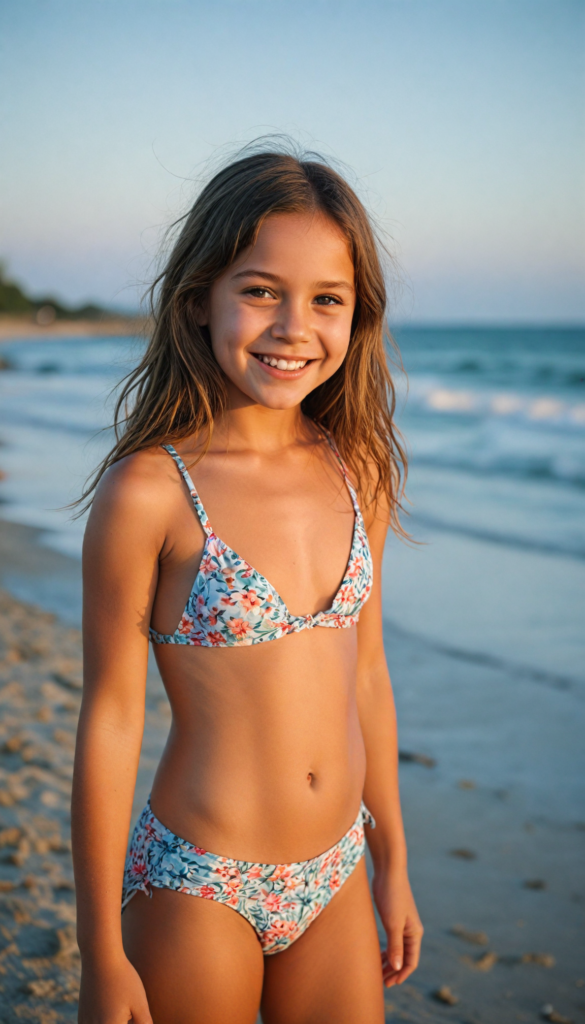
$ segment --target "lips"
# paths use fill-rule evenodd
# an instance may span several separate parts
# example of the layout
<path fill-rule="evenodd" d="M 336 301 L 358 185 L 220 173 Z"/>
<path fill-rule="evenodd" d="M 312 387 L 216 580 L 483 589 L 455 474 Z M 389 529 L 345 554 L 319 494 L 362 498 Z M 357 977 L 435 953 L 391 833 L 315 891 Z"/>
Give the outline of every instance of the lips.
<path fill-rule="evenodd" d="M 310 360 L 304 359 L 298 359 L 296 360 L 256 353 L 252 353 L 256 359 L 266 365 L 278 370 L 291 372 L 298 371 L 304 368 Z"/>

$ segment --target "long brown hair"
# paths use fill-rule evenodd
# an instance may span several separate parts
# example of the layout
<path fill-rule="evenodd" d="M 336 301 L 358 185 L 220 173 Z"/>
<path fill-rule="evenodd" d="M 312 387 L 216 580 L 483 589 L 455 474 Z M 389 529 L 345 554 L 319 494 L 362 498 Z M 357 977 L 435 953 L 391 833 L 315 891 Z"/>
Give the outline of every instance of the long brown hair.
<path fill-rule="evenodd" d="M 214 419 L 227 408 L 225 378 L 213 354 L 208 329 L 197 324 L 197 310 L 202 306 L 213 282 L 233 263 L 240 253 L 254 243 L 264 219 L 275 213 L 323 212 L 339 226 L 346 237 L 355 272 L 356 304 L 348 350 L 342 367 L 304 398 L 301 408 L 307 416 L 330 431 L 359 488 L 360 495 L 366 506 L 384 496 L 393 530 L 404 535 L 399 519 L 407 463 L 405 451 L 393 420 L 396 398 L 387 358 L 387 344 L 393 345 L 386 321 L 387 296 L 378 243 L 366 211 L 350 184 L 321 158 L 266 150 L 246 155 L 224 167 L 208 182 L 182 221 L 182 226 L 165 266 L 149 292 L 153 323 L 152 337 L 138 366 L 125 379 L 115 407 L 116 444 L 95 472 L 79 502 L 90 504 L 93 491 L 109 466 L 135 452 L 194 435 L 203 437 L 201 459 L 211 443 Z"/>

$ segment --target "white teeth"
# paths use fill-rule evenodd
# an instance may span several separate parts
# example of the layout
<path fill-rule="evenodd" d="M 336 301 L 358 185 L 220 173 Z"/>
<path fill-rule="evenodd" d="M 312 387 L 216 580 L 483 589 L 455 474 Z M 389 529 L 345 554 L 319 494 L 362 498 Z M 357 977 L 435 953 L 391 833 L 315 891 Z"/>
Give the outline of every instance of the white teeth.
<path fill-rule="evenodd" d="M 307 360 L 286 360 L 281 358 L 279 359 L 272 357 L 261 355 L 260 360 L 266 364 L 278 369 L 291 371 L 303 368 L 306 364 Z"/>

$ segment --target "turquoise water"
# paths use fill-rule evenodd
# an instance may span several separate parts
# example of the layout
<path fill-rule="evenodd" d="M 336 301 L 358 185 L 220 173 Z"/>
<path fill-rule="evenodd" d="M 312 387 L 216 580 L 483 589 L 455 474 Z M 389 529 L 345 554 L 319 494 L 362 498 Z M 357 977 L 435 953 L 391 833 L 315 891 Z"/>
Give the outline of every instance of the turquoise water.
<path fill-rule="evenodd" d="M 390 539 L 384 567 L 385 617 L 402 631 L 461 657 L 502 663 L 525 677 L 563 688 L 584 678 L 585 657 L 585 331 L 580 329 L 402 329 L 396 331 L 408 376 L 408 388 L 398 373 L 399 419 L 411 456 L 407 526 L 421 545 L 409 547 Z M 108 392 L 137 359 L 141 347 L 137 340 L 96 338 L 1 343 L 0 354 L 12 367 L 0 373 L 0 464 L 7 477 L 0 485 L 1 516 L 43 529 L 43 542 L 76 558 L 80 552 L 84 524 L 54 510 L 76 497 L 84 479 L 111 441 L 107 427 L 111 414 Z"/>
<path fill-rule="evenodd" d="M 390 542 L 385 567 L 386 613 L 403 629 L 449 649 L 501 662 L 558 686 L 585 675 L 585 330 L 524 329 L 520 330 L 407 330 L 397 333 L 409 379 L 408 397 L 402 397 L 401 423 L 412 455 L 410 525 L 414 538 L 428 543 L 415 550 Z"/>

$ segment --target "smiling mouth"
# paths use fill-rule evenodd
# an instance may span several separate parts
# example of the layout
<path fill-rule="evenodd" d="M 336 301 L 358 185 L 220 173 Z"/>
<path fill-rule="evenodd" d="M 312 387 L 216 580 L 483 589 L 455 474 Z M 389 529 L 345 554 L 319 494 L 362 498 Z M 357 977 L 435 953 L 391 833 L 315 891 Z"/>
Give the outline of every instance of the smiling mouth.
<path fill-rule="evenodd" d="M 298 360 L 292 360 L 256 353 L 252 353 L 256 359 L 268 366 L 283 371 L 297 371 L 305 367 L 307 363 L 313 361 L 308 359 Z"/>

